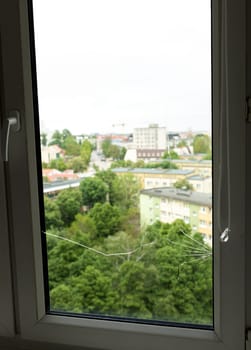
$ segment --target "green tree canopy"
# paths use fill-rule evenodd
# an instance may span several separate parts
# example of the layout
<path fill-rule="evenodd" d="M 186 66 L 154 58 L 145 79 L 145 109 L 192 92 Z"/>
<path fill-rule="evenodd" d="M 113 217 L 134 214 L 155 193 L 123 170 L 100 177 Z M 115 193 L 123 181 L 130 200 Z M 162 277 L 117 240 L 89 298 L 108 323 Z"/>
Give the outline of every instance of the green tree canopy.
<path fill-rule="evenodd" d="M 102 142 L 101 149 L 102 147 L 102 151 L 105 156 L 105 157 L 109 157 L 110 155 L 110 149 L 112 145 L 111 141 L 110 139 L 106 139 Z"/>
<path fill-rule="evenodd" d="M 111 158 L 114 160 L 123 160 L 126 152 L 126 150 L 124 147 L 120 147 L 111 143 L 113 142 L 109 139 L 105 139 L 102 143 L 102 151 L 105 157 L 110 158 Z"/>
<path fill-rule="evenodd" d="M 193 144 L 194 154 L 203 153 L 207 154 L 210 153 L 210 139 L 208 135 L 201 134 L 194 136 Z"/>
<path fill-rule="evenodd" d="M 110 194 L 111 199 L 111 203 L 113 203 L 120 207 L 123 210 L 127 210 L 132 207 L 138 208 L 139 193 L 141 188 L 140 185 L 139 179 L 137 178 L 132 174 L 121 174 L 115 178 L 112 184 L 111 195 Z"/>
<path fill-rule="evenodd" d="M 93 207 L 95 203 L 105 203 L 108 192 L 108 186 L 99 178 L 94 177 L 96 178 L 87 178 L 80 182 L 80 190 L 82 194 L 82 204 L 89 207 L 89 208 Z"/>
<path fill-rule="evenodd" d="M 93 208 L 89 211 L 89 215 L 94 221 L 96 226 L 97 232 L 97 237 L 106 237 L 110 235 L 112 235 L 120 229 L 121 221 L 120 213 L 118 208 L 108 203 L 96 203 Z"/>
<path fill-rule="evenodd" d="M 61 217 L 65 225 L 65 226 L 69 226 L 73 221 L 75 217 L 76 214 L 80 212 L 81 206 L 81 192 L 77 189 L 67 189 L 60 192 L 56 199 L 56 204 L 58 205 L 61 215 Z"/>
<path fill-rule="evenodd" d="M 120 207 L 113 205 L 121 202 L 124 195 L 123 190 L 131 188 L 127 181 L 121 188 L 119 182 L 123 183 L 123 179 L 108 172 L 102 173 L 92 180 L 99 180 L 109 191 L 114 190 L 114 203 L 96 203 L 92 209 L 86 214 L 78 213 L 68 227 L 57 230 L 51 225 L 50 232 L 63 237 L 59 238 L 48 236 L 48 255 L 50 292 L 52 309 L 62 310 L 70 312 L 85 312 L 132 317 L 147 318 L 177 322 L 183 322 L 205 324 L 212 324 L 212 252 L 210 247 L 204 243 L 201 234 L 193 234 L 190 225 L 185 224 L 182 220 L 177 220 L 171 224 L 158 221 L 144 230 L 135 230 L 132 226 L 137 224 L 139 218 L 137 210 L 138 200 L 134 201 L 134 195 L 130 198 L 125 197 L 129 206 L 122 202 Z M 121 192 L 123 197 L 118 197 Z"/>
<path fill-rule="evenodd" d="M 73 170 L 74 172 L 75 173 L 82 172 L 86 170 L 87 168 L 86 162 L 79 156 L 78 157 L 74 157 L 67 162 L 67 164 L 68 168 Z"/>
<path fill-rule="evenodd" d="M 183 140 L 179 141 L 179 143 L 177 145 L 178 149 L 179 148 L 187 147 L 187 142 L 184 140 Z"/>
<path fill-rule="evenodd" d="M 78 142 L 77 142 L 75 137 L 71 135 L 67 135 L 64 140 L 63 143 L 63 148 L 65 149 L 66 155 L 73 156 L 78 156 L 80 155 L 80 151 L 81 147 Z"/>
<path fill-rule="evenodd" d="M 109 190 L 109 195 L 111 196 L 112 189 L 113 185 L 114 182 L 117 177 L 117 175 L 110 169 L 106 170 L 98 170 L 94 176 L 102 180 L 107 186 Z"/>
<path fill-rule="evenodd" d="M 52 227 L 59 228 L 63 226 L 63 222 L 61 217 L 61 213 L 56 201 L 53 199 L 51 199 L 46 196 L 44 196 L 44 202 L 45 216 L 45 220 L 46 230 L 51 228 Z"/>
<path fill-rule="evenodd" d="M 63 142 L 63 138 L 61 132 L 58 130 L 57 130 L 53 133 L 51 143 L 50 141 L 49 145 L 57 145 L 62 148 Z"/>
<path fill-rule="evenodd" d="M 51 160 L 47 167 L 47 168 L 52 169 L 56 169 L 60 171 L 65 171 L 67 169 L 67 165 L 66 162 L 61 158 L 57 158 L 59 159 L 55 159 Z"/>
<path fill-rule="evenodd" d="M 180 189 L 189 190 L 193 191 L 194 190 L 193 186 L 188 180 L 184 178 L 185 179 L 181 179 L 175 182 L 173 186 L 176 188 Z"/>
<path fill-rule="evenodd" d="M 71 234 L 75 234 L 77 233 L 82 234 L 86 233 L 89 237 L 96 237 L 97 231 L 96 226 L 94 221 L 89 215 L 77 214 L 74 221 L 71 225 L 69 232 L 73 233 Z"/>
<path fill-rule="evenodd" d="M 175 151 L 171 150 L 170 152 L 166 151 L 164 153 L 162 157 L 164 159 L 177 159 L 181 158 L 179 156 Z"/>
<path fill-rule="evenodd" d="M 80 153 L 81 158 L 86 168 L 88 167 L 91 157 L 92 149 L 92 145 L 88 140 L 84 140 L 84 141 L 81 146 Z"/>

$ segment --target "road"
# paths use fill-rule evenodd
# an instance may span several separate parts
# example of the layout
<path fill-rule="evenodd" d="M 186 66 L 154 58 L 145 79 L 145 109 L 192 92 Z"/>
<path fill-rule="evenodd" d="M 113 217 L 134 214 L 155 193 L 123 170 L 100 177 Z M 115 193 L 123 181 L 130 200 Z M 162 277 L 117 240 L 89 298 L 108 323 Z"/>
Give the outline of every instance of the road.
<path fill-rule="evenodd" d="M 105 157 L 101 154 L 97 154 L 99 153 L 96 151 L 92 151 L 91 160 L 90 159 L 89 169 L 90 171 L 93 170 L 93 165 L 94 165 L 98 166 L 100 170 L 106 170 L 110 168 L 112 161 L 104 158 Z"/>

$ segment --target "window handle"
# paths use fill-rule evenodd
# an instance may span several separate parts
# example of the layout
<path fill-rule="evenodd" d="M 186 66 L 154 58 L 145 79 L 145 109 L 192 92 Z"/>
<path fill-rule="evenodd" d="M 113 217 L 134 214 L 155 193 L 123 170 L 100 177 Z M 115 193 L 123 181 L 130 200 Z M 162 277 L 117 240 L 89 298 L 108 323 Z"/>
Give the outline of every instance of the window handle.
<path fill-rule="evenodd" d="M 3 160 L 4 162 L 8 162 L 9 147 L 10 131 L 17 132 L 19 131 L 21 126 L 20 123 L 20 115 L 19 111 L 15 110 L 14 110 L 9 113 L 9 117 L 7 119 L 7 127 L 5 141 L 4 151 Z"/>

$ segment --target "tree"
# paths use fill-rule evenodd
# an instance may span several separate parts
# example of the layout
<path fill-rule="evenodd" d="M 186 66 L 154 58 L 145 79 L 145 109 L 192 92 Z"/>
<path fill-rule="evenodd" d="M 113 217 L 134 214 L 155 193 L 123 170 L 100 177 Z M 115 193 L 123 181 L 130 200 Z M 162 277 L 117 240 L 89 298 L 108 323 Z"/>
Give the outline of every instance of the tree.
<path fill-rule="evenodd" d="M 206 153 L 206 154 L 210 153 L 210 139 L 208 135 L 200 134 L 199 134 L 195 136 L 193 142 L 193 146 L 194 154 L 202 153 Z"/>
<path fill-rule="evenodd" d="M 68 168 L 72 169 L 74 172 L 75 173 L 82 172 L 87 169 L 87 166 L 85 162 L 81 157 L 73 157 L 68 163 L 67 161 Z"/>
<path fill-rule="evenodd" d="M 95 313 L 109 313 L 114 306 L 114 302 L 116 302 L 116 292 L 112 288 L 112 282 L 110 277 L 105 275 L 97 268 L 93 266 L 87 266 L 80 276 L 73 278 L 72 283 L 72 291 L 73 295 L 78 297 L 78 300 L 82 302 L 82 312 Z"/>
<path fill-rule="evenodd" d="M 111 165 L 111 168 L 117 168 L 121 167 L 128 168 L 133 168 L 137 167 L 137 163 L 135 163 L 129 160 L 125 161 L 126 160 L 118 160 L 114 161 Z"/>
<path fill-rule="evenodd" d="M 107 186 L 101 179 L 97 178 L 87 178 L 80 182 L 80 190 L 82 194 L 82 204 L 90 208 L 94 206 L 95 203 L 105 203 L 108 192 L 108 188 Z"/>
<path fill-rule="evenodd" d="M 93 215 L 92 220 L 101 225 L 97 231 L 97 235 L 90 238 L 89 234 L 82 231 L 88 231 L 89 224 L 81 221 L 89 215 L 77 215 L 76 220 L 69 229 L 60 233 L 76 242 L 83 243 L 82 247 L 67 241 L 56 240 L 50 236 L 49 241 L 53 240 L 54 244 L 49 244 L 49 267 L 50 285 L 52 296 L 52 307 L 67 311 L 99 313 L 122 316 L 149 318 L 178 322 L 185 322 L 205 324 L 212 324 L 212 272 L 211 249 L 204 243 L 201 234 L 192 234 L 191 227 L 181 220 L 177 220 L 171 224 L 166 224 L 158 222 L 150 226 L 141 234 L 133 237 L 125 232 L 119 231 L 119 224 L 109 228 L 115 216 L 111 204 L 96 204 L 91 211 Z M 87 245 L 95 249 L 87 249 Z M 109 254 L 105 257 L 102 252 Z"/>
<path fill-rule="evenodd" d="M 112 144 L 110 139 L 105 139 L 102 143 L 101 148 L 102 146 L 102 151 L 105 157 L 109 157 L 110 155 L 110 149 Z"/>
<path fill-rule="evenodd" d="M 65 142 L 66 138 L 71 137 L 73 137 L 71 133 L 68 129 L 64 129 L 62 132 L 62 134 L 59 130 L 55 130 L 55 131 L 52 136 L 52 140 L 49 145 L 57 145 L 62 148 L 65 149 Z"/>
<path fill-rule="evenodd" d="M 171 150 L 170 152 L 166 151 L 164 153 L 162 157 L 164 159 L 177 159 L 181 158 L 179 156 L 175 151 Z"/>
<path fill-rule="evenodd" d="M 40 138 L 41 136 L 41 143 L 43 146 L 47 146 L 47 134 L 45 133 L 41 133 Z"/>
<path fill-rule="evenodd" d="M 132 174 L 121 174 L 115 178 L 112 184 L 112 187 L 110 197 L 111 203 L 115 204 L 123 210 L 127 210 L 131 207 L 138 207 L 138 205 L 139 193 L 141 188 L 139 180 Z"/>
<path fill-rule="evenodd" d="M 96 226 L 97 232 L 97 237 L 106 237 L 110 235 L 112 235 L 120 229 L 120 225 L 121 221 L 119 209 L 116 207 L 108 203 L 96 203 L 92 209 L 90 210 L 89 215 L 94 221 Z"/>
<path fill-rule="evenodd" d="M 124 160 L 127 150 L 125 147 L 120 147 L 120 153 L 119 158 L 120 160 Z"/>
<path fill-rule="evenodd" d="M 70 135 L 67 135 L 64 140 L 63 143 L 63 148 L 65 149 L 66 155 L 73 156 L 79 156 L 80 154 L 80 150 L 81 146 L 77 142 L 74 136 Z"/>
<path fill-rule="evenodd" d="M 109 200 L 112 204 L 113 202 L 113 186 L 114 182 L 117 177 L 117 175 L 110 169 L 106 170 L 98 170 L 94 176 L 102 180 L 107 186 L 109 193 Z"/>
<path fill-rule="evenodd" d="M 67 164 L 65 162 L 62 158 L 57 158 L 59 159 L 55 159 L 51 160 L 47 167 L 50 169 L 56 169 L 60 171 L 63 171 L 67 169 Z"/>
<path fill-rule="evenodd" d="M 71 132 L 67 129 L 63 129 L 62 134 L 62 140 L 65 141 L 67 137 L 72 136 Z"/>
<path fill-rule="evenodd" d="M 207 154 L 203 157 L 203 160 L 212 160 L 212 153 L 209 153 Z"/>
<path fill-rule="evenodd" d="M 175 182 L 173 186 L 178 189 L 190 190 L 192 191 L 194 190 L 193 186 L 188 180 L 184 178 L 185 179 L 181 179 Z"/>
<path fill-rule="evenodd" d="M 88 215 L 78 214 L 75 216 L 75 220 L 72 223 L 69 231 L 73 234 L 79 233 L 83 234 L 85 233 L 89 235 L 89 237 L 95 237 L 97 232 L 96 226 L 94 220 Z"/>
<path fill-rule="evenodd" d="M 51 143 L 50 141 L 49 145 L 57 145 L 62 148 L 63 140 L 61 132 L 58 130 L 57 130 L 53 133 Z"/>
<path fill-rule="evenodd" d="M 59 208 L 61 215 L 61 217 L 63 221 L 65 226 L 69 226 L 73 221 L 75 217 L 76 214 L 80 212 L 81 204 L 81 192 L 77 189 L 67 189 L 60 192 L 56 199 L 56 202 Z"/>
<path fill-rule="evenodd" d="M 51 199 L 46 196 L 44 196 L 44 202 L 45 216 L 45 220 L 46 230 L 51 228 L 52 227 L 59 228 L 63 226 L 63 222 L 61 217 L 61 213 L 59 208 L 58 205 L 54 199 Z"/>
<path fill-rule="evenodd" d="M 90 162 L 92 150 L 92 146 L 90 142 L 87 140 L 86 140 L 82 143 L 80 151 L 80 156 L 83 163 L 85 167 L 86 168 L 87 168 Z"/>
<path fill-rule="evenodd" d="M 139 235 L 140 231 L 140 216 L 139 209 L 134 207 L 130 207 L 126 212 L 125 210 L 122 214 L 121 223 L 121 229 L 126 232 L 133 237 L 137 237 Z"/>
<path fill-rule="evenodd" d="M 126 152 L 126 148 L 117 146 L 118 145 L 113 145 L 110 139 L 107 139 L 102 142 L 102 151 L 105 157 L 110 158 L 111 158 L 114 160 L 123 160 Z"/>
<path fill-rule="evenodd" d="M 121 309 L 121 313 L 127 316 L 131 317 L 148 318 L 152 318 L 152 313 L 147 307 L 148 292 L 146 289 L 146 284 L 150 284 L 152 289 L 156 282 L 156 274 L 152 275 L 153 278 L 149 279 L 146 267 L 144 263 L 130 260 L 123 263 L 120 268 L 120 276 L 119 283 L 118 292 L 120 296 Z"/>
<path fill-rule="evenodd" d="M 180 148 L 187 147 L 187 142 L 184 140 L 182 140 L 178 142 L 177 147 Z"/>

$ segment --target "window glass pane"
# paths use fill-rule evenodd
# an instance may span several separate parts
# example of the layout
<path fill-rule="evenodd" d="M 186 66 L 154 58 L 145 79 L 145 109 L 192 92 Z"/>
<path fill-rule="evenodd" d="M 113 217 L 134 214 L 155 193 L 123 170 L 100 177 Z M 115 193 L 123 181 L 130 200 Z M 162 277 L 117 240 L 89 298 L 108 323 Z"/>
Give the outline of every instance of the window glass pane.
<path fill-rule="evenodd" d="M 209 0 L 176 1 L 162 0 L 106 0 L 43 0 L 33 0 L 35 31 L 43 188 L 47 245 L 50 310 L 99 317 L 110 317 L 149 322 L 171 322 L 211 327 L 213 323 L 212 256 L 212 156 L 211 115 L 211 12 Z"/>

